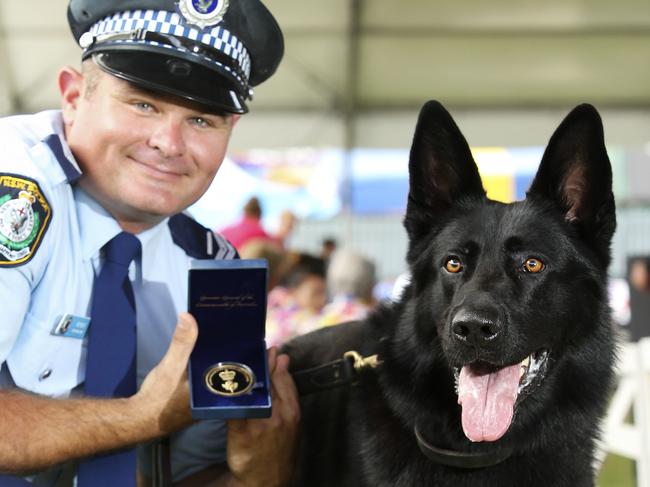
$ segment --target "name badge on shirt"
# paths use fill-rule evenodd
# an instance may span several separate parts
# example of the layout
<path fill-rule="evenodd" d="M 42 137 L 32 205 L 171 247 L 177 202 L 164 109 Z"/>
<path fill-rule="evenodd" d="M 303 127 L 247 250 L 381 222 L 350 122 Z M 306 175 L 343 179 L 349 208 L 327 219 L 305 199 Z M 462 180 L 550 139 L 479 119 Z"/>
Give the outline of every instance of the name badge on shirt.
<path fill-rule="evenodd" d="M 83 339 L 87 332 L 90 322 L 90 318 L 86 317 L 69 314 L 65 314 L 58 320 L 51 333 L 53 335 L 79 339 Z"/>

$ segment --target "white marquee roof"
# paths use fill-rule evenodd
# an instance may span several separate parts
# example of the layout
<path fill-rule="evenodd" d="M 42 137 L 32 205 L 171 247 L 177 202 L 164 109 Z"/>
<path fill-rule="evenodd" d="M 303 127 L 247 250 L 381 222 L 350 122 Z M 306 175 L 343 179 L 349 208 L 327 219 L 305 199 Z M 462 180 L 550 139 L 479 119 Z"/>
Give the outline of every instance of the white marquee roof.
<path fill-rule="evenodd" d="M 239 140 L 247 146 L 254 134 L 260 141 L 278 139 L 268 133 L 288 120 L 288 135 L 295 137 L 298 144 L 340 143 L 347 146 L 368 137 L 369 130 L 386 130 L 375 126 L 377 114 L 403 128 L 405 135 L 413 128 L 415 110 L 427 99 L 436 98 L 460 114 L 504 114 L 508 120 L 548 112 L 556 125 L 556 112 L 560 114 L 579 102 L 588 101 L 616 117 L 620 113 L 645 130 L 650 124 L 650 1 L 646 0 L 469 0 L 459 1 L 425 0 L 265 0 L 285 31 L 286 56 L 276 76 L 256 90 L 249 134 Z M 68 30 L 65 12 L 68 0 L 0 0 L 0 114 L 32 111 L 59 106 L 55 75 L 62 64 L 79 64 L 79 51 Z M 505 124 L 506 129 L 516 131 L 516 125 Z"/>

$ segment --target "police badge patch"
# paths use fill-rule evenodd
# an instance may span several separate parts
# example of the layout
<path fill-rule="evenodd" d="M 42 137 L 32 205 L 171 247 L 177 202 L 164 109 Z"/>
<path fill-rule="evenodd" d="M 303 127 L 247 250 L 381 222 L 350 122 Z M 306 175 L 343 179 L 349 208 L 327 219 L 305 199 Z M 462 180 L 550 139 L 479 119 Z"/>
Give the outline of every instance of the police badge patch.
<path fill-rule="evenodd" d="M 10 174 L 0 174 L 0 267 L 9 267 L 21 265 L 29 261 L 35 253 L 49 224 L 52 212 L 50 206 L 36 182 L 28 177 Z"/>

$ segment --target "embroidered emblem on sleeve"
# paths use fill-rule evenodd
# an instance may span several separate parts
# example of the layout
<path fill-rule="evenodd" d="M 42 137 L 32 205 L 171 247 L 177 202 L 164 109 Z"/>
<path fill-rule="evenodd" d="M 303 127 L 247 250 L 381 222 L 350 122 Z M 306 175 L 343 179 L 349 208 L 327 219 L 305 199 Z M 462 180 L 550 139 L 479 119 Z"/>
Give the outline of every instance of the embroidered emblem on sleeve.
<path fill-rule="evenodd" d="M 45 233 L 51 218 L 51 208 L 37 183 L 33 180 L 27 177 L 10 174 L 0 174 L 0 267 L 9 267 L 24 264 L 33 257 Z"/>

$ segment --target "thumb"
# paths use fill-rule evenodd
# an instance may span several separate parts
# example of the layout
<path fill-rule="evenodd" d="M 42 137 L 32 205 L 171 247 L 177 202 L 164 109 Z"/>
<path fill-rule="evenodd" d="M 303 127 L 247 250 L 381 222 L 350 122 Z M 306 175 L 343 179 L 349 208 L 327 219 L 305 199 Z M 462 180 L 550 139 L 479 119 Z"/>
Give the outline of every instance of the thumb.
<path fill-rule="evenodd" d="M 182 363 L 183 370 L 189 359 L 190 354 L 195 344 L 198 334 L 198 327 L 196 321 L 192 315 L 188 313 L 180 313 L 176 328 L 173 335 L 169 348 L 160 363 L 164 367 L 177 367 Z"/>

